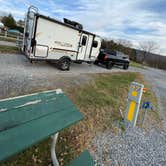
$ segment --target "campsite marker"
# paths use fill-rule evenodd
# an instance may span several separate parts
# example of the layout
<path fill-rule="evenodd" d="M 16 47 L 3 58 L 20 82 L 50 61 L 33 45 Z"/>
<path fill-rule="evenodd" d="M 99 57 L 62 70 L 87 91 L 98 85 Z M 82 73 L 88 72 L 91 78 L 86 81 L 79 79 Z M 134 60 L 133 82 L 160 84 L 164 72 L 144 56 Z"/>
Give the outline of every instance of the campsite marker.
<path fill-rule="evenodd" d="M 125 119 L 125 121 L 129 122 L 132 124 L 133 128 L 136 124 L 137 119 L 140 105 L 141 100 L 144 87 L 144 85 L 142 84 L 140 84 L 136 82 L 132 82 L 130 86 L 130 88 L 128 96 L 128 100 L 126 112 Z"/>

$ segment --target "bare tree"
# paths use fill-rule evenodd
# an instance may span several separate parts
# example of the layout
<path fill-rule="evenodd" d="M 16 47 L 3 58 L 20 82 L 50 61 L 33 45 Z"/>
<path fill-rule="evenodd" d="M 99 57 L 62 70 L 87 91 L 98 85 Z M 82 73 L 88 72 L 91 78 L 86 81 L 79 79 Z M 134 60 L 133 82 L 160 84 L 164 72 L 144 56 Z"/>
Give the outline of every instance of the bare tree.
<path fill-rule="evenodd" d="M 140 42 L 139 44 L 139 48 L 142 52 L 143 50 L 142 57 L 143 55 L 142 62 L 143 64 L 147 58 L 150 54 L 151 53 L 159 49 L 159 47 L 157 43 L 153 41 L 143 41 L 145 42 Z"/>
<path fill-rule="evenodd" d="M 123 39 L 119 39 L 116 41 L 117 43 L 118 44 L 128 48 L 131 48 L 133 44 L 132 43 L 131 41 Z"/>

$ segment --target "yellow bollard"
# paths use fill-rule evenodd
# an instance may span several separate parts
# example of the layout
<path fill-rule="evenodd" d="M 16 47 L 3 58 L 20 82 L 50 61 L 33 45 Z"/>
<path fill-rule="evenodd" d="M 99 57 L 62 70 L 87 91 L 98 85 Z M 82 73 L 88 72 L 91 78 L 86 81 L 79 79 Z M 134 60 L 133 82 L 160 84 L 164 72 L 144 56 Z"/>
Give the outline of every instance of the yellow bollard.
<path fill-rule="evenodd" d="M 132 82 L 130 86 L 130 88 L 128 96 L 128 100 L 126 112 L 125 117 L 125 121 L 130 122 L 134 127 L 136 124 L 136 123 L 138 115 L 140 104 L 141 100 L 144 87 L 145 86 L 136 82 Z"/>

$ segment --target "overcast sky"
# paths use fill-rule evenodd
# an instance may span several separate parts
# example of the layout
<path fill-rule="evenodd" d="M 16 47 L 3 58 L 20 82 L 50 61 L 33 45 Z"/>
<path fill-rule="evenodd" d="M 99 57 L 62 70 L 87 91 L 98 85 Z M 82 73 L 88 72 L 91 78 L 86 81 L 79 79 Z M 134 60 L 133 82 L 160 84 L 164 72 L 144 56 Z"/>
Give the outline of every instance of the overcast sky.
<path fill-rule="evenodd" d="M 89 31 L 93 32 L 103 37 L 115 39 L 125 39 L 129 40 L 133 42 L 135 46 L 141 41 L 145 41 L 150 40 L 156 41 L 160 47 L 158 53 L 166 55 L 166 0 L 45 0 L 0 0 L 1 9 L 0 11 L 0 15 L 3 15 L 7 13 L 12 13 L 15 18 L 19 19 L 23 19 L 28 6 L 30 5 L 34 5 L 38 7 L 40 13 L 49 16 L 62 20 L 65 17 L 79 22 L 83 24 L 85 29 Z"/>

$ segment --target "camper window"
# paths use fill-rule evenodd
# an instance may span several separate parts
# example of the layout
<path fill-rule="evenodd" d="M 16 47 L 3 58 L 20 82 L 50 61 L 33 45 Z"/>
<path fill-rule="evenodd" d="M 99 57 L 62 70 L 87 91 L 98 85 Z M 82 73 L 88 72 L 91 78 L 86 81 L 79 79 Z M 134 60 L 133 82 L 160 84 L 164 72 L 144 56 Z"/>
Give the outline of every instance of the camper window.
<path fill-rule="evenodd" d="M 92 47 L 97 48 L 98 44 L 98 42 L 97 41 L 93 41 Z"/>
<path fill-rule="evenodd" d="M 82 41 L 82 45 L 85 46 L 86 45 L 87 37 L 88 36 L 83 36 Z"/>

